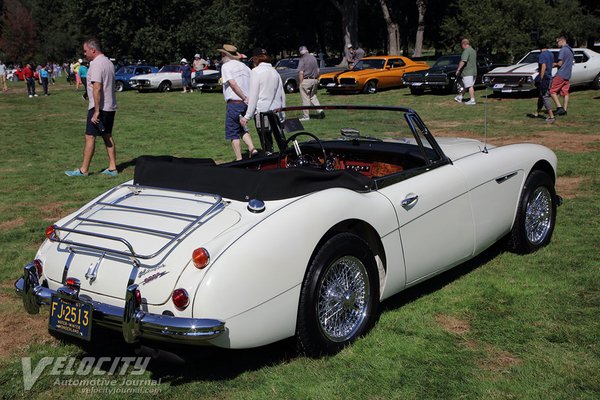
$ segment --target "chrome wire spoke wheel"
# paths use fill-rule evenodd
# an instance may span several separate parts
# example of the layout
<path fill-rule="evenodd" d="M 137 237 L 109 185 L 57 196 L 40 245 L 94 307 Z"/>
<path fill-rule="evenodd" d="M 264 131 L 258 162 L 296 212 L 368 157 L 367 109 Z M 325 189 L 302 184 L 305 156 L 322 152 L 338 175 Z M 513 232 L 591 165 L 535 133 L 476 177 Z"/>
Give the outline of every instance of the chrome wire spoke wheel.
<path fill-rule="evenodd" d="M 336 342 L 341 342 L 353 337 L 360 328 L 367 317 L 368 302 L 370 294 L 369 277 L 365 266 L 358 258 L 351 256 L 345 256 L 331 263 L 323 277 L 318 293 L 318 299 L 316 304 L 319 326 L 323 334 L 330 340 Z"/>
<path fill-rule="evenodd" d="M 546 238 L 552 226 L 552 200 L 551 195 L 547 188 L 542 186 L 537 188 L 532 195 L 526 207 L 525 224 L 525 229 L 528 240 L 533 244 L 539 244 Z"/>

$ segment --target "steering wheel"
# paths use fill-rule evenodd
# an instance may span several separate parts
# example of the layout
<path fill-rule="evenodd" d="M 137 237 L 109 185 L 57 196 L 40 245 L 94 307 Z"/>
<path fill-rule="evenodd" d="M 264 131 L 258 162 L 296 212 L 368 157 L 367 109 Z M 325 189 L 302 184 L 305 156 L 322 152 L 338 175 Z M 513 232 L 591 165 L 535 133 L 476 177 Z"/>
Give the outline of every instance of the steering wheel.
<path fill-rule="evenodd" d="M 293 143 L 295 158 L 290 160 L 291 157 L 288 157 L 286 167 L 312 167 L 326 169 L 326 152 L 322 143 L 318 137 L 311 133 L 303 131 L 296 133 L 286 140 L 279 154 L 277 162 L 278 168 L 281 168 L 281 161 L 283 156 L 288 148 L 289 144 Z M 320 147 L 323 157 L 323 161 L 321 162 L 307 154 L 303 154 L 298 143 L 297 138 L 304 135 L 304 136 L 308 136 L 315 140 Z M 294 153 L 290 153 L 291 156 Z"/>

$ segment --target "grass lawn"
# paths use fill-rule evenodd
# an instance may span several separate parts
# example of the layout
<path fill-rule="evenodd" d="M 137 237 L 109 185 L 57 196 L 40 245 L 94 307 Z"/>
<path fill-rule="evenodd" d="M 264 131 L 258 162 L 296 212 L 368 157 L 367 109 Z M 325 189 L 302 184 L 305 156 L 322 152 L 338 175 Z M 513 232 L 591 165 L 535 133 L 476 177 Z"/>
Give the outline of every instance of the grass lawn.
<path fill-rule="evenodd" d="M 478 104 L 472 108 L 454 103 L 452 95 L 411 96 L 407 88 L 368 95 L 334 96 L 319 92 L 321 103 L 403 105 L 416 109 L 435 136 L 483 137 L 485 131 L 490 143 L 537 142 L 552 148 L 559 157 L 558 193 L 565 196 L 551 244 L 535 254 L 520 257 L 495 246 L 476 259 L 385 301 L 379 322 L 369 334 L 335 356 L 312 360 L 295 353 L 291 340 L 252 350 L 186 349 L 186 363 L 165 360 L 152 361 L 142 376 L 124 375 L 128 379 L 156 379 L 158 394 L 143 390 L 139 397 L 219 399 L 592 399 L 600 398 L 600 174 L 600 151 L 599 116 L 600 91 L 580 90 L 573 92 L 568 115 L 551 125 L 524 116 L 535 110 L 536 98 L 522 96 L 485 98 L 485 90 L 477 91 Z M 47 314 L 27 316 L 12 286 L 41 243 L 45 227 L 116 184 L 132 178 L 136 156 L 169 154 L 181 157 L 211 157 L 220 162 L 233 160 L 233 153 L 223 134 L 225 106 L 221 93 L 139 93 L 130 91 L 117 94 L 119 106 L 114 130 L 120 174 L 116 179 L 98 175 L 108 164 L 104 146 L 99 142 L 88 178 L 67 178 L 63 171 L 80 166 L 87 104 L 64 80 L 49 88 L 51 95 L 28 99 L 24 82 L 10 83 L 10 91 L 0 94 L 0 242 L 0 397 L 5 398 L 104 398 L 104 393 L 85 394 L 81 386 L 61 384 L 48 368 L 29 392 L 23 389 L 22 357 L 32 357 L 34 366 L 45 356 L 136 356 L 133 348 L 125 346 L 117 335 L 104 334 L 92 346 L 80 347 L 68 341 L 59 341 L 47 333 Z M 299 94 L 287 95 L 288 106 L 300 104 Z M 110 397 L 131 399 L 131 393 L 118 393 Z"/>

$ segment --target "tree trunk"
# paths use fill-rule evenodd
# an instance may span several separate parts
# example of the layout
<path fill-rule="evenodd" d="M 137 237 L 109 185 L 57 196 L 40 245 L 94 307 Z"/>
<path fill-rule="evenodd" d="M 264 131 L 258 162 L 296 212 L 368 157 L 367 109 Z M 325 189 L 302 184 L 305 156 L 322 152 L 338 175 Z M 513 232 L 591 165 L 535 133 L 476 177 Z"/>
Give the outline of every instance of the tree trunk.
<path fill-rule="evenodd" d="M 425 16 L 427 5 L 427 0 L 417 0 L 416 3 L 418 10 L 418 25 L 415 42 L 415 47 L 413 57 L 420 57 L 422 54 L 423 41 L 425 26 Z"/>
<path fill-rule="evenodd" d="M 387 40 L 388 54 L 393 55 L 399 55 L 400 51 L 399 26 L 397 22 L 393 21 L 389 8 L 385 0 L 379 0 L 383 14 L 386 25 L 388 35 Z"/>
<path fill-rule="evenodd" d="M 358 0 L 342 0 L 341 2 L 337 0 L 330 0 L 331 2 L 340 13 L 342 18 L 342 27 L 344 43 L 344 53 L 346 50 L 348 44 L 352 44 L 355 48 L 358 46 Z"/>

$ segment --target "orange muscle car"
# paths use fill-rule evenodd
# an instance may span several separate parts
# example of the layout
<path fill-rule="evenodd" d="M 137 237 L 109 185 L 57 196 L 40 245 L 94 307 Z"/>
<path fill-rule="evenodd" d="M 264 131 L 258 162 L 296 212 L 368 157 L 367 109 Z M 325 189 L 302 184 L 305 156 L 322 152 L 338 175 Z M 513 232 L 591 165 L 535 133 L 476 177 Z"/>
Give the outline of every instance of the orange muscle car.
<path fill-rule="evenodd" d="M 405 72 L 410 72 L 428 69 L 429 65 L 425 62 L 416 62 L 406 57 L 400 56 L 391 56 L 373 56 L 362 58 L 352 69 L 339 72 L 333 72 L 321 75 L 319 81 L 320 87 L 326 88 L 328 92 L 338 93 L 341 92 L 354 92 L 375 93 L 380 89 L 399 87 L 403 85 L 402 77 Z"/>

